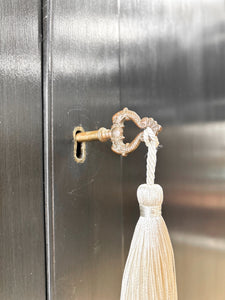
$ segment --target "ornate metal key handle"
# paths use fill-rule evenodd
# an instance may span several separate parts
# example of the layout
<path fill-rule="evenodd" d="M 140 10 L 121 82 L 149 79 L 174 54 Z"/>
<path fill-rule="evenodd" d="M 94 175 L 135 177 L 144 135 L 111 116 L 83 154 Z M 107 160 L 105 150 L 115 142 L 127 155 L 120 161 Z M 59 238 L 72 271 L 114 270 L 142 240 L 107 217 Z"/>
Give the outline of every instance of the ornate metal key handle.
<path fill-rule="evenodd" d="M 155 120 L 151 118 L 145 117 L 141 119 L 135 111 L 128 110 L 128 108 L 124 108 L 124 109 L 116 113 L 112 118 L 113 125 L 112 125 L 111 129 L 101 128 L 95 131 L 81 132 L 74 134 L 74 140 L 78 142 L 84 142 L 88 141 L 97 140 L 104 142 L 111 139 L 112 143 L 112 147 L 111 148 L 114 152 L 123 156 L 127 156 L 130 153 L 137 149 L 140 144 L 143 140 L 143 132 L 140 132 L 134 139 L 131 143 L 124 143 L 123 140 L 125 138 L 123 135 L 124 122 L 130 120 L 134 122 L 139 128 L 144 129 L 150 127 L 156 135 L 163 129 Z"/>

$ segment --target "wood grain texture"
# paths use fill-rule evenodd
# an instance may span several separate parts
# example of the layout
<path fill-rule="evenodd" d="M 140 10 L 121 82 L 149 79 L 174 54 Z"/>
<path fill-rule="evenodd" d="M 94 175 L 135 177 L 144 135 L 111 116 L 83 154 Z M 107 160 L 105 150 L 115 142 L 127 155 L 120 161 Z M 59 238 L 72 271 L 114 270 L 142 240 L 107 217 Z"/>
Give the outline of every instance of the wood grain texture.
<path fill-rule="evenodd" d="M 0 174 L 0 284 L 0 299 L 15 300 L 40 300 L 45 299 L 44 219 L 43 211 L 42 128 L 41 64 L 41 42 L 39 34 L 40 16 L 41 9 L 39 1 L 33 0 L 10 1 L 4 0 L 0 2 L 0 30 L 1 34 L 0 55 Z"/>

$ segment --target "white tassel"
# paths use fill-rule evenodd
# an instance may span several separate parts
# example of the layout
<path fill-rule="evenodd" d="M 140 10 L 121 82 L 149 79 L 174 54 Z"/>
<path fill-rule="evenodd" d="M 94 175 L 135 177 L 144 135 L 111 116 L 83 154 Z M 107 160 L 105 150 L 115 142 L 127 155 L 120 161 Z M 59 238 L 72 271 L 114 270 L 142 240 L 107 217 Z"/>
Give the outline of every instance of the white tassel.
<path fill-rule="evenodd" d="M 158 139 L 149 127 L 144 133 L 145 142 L 148 147 L 147 170 L 147 184 L 140 185 L 137 191 L 137 196 L 140 208 L 140 217 L 136 226 L 133 237 L 123 276 L 121 295 L 120 300 L 177 300 L 177 293 L 175 269 L 173 250 L 166 225 L 161 215 L 161 207 L 163 199 L 163 191 L 160 185 L 154 184 L 154 177 L 156 161 L 156 148 L 158 145 Z M 149 135 L 151 138 L 151 142 L 149 142 Z"/>

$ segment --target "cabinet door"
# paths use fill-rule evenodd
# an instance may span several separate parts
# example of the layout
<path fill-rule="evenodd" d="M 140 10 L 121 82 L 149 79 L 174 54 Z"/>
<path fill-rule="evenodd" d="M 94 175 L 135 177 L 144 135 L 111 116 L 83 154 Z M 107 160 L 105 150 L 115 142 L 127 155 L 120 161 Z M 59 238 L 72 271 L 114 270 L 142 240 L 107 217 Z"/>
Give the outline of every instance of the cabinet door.
<path fill-rule="evenodd" d="M 224 22 L 225 16 L 224 1 L 220 0 L 211 1 L 167 0 L 147 0 L 143 1 L 129 0 L 120 2 L 120 55 L 121 77 L 121 104 L 137 111 L 144 116 L 147 114 L 152 116 L 164 127 L 158 138 L 163 146 L 158 152 L 158 161 L 155 181 L 163 186 L 165 196 L 163 210 L 163 215 L 166 219 L 173 242 L 175 253 L 179 300 L 225 300 L 225 189 L 224 180 L 225 168 L 224 143 L 225 129 L 225 63 Z M 135 192 L 137 183 L 142 182 L 145 165 L 144 159 L 145 149 L 141 148 L 123 164 L 124 225 L 125 257 L 127 253 L 133 231 L 131 224 L 135 224 L 138 214 Z"/>
<path fill-rule="evenodd" d="M 112 115 L 120 109 L 119 86 L 119 51 L 118 6 L 117 1 L 81 1 L 75 0 L 68 1 L 60 0 L 54 1 L 50 16 L 50 25 L 47 21 L 46 27 L 51 26 L 51 31 L 46 44 L 45 62 L 48 66 L 45 87 L 46 94 L 45 103 L 46 113 L 45 117 L 46 123 L 47 184 L 48 206 L 47 220 L 49 228 L 48 242 L 49 248 L 49 299 L 65 300 L 72 299 L 86 300 L 93 299 L 97 300 L 102 299 L 115 300 L 119 298 L 123 264 L 122 237 L 122 203 L 121 180 L 121 158 L 111 152 L 110 145 L 97 142 L 88 143 L 86 147 L 86 161 L 81 164 L 75 163 L 73 155 L 73 130 L 75 126 L 82 126 L 86 130 L 94 130 L 102 126 L 110 128 Z"/>
<path fill-rule="evenodd" d="M 159 137 L 164 149 L 159 150 L 156 181 L 164 186 L 165 202 L 163 214 L 166 219 L 174 246 L 177 269 L 178 290 L 180 299 L 205 300 L 224 299 L 224 240 L 225 234 L 224 227 L 224 143 L 223 139 L 225 128 L 224 75 L 225 71 L 224 48 L 224 2 L 220 0 L 213 1 L 163 0 L 128 0 L 124 1 L 110 0 L 81 1 L 77 0 L 48 0 L 44 6 L 44 45 L 43 49 L 45 133 L 45 175 L 48 293 L 50 300 L 115 300 L 119 298 L 122 273 L 134 228 L 139 215 L 136 194 L 137 185 L 145 182 L 145 161 L 146 147 L 142 144 L 137 151 L 126 158 L 121 158 L 111 152 L 109 143 L 91 142 L 87 144 L 85 163 L 79 164 L 74 161 L 72 133 L 75 126 L 82 126 L 86 130 L 94 130 L 100 127 L 110 127 L 112 115 L 125 106 L 135 111 L 141 116 L 152 116 L 165 128 Z M 136 131 L 130 127 L 127 135 L 135 135 Z"/>
<path fill-rule="evenodd" d="M 42 97 L 41 74 L 41 5 L 39 0 L 25 0 L 15 1 L 1 0 L 0 5 L 0 34 L 1 38 L 0 49 L 0 209 L 1 213 L 0 224 L 0 299 L 9 300 L 45 300 L 45 253 L 44 230 L 43 166 L 42 142 Z"/>

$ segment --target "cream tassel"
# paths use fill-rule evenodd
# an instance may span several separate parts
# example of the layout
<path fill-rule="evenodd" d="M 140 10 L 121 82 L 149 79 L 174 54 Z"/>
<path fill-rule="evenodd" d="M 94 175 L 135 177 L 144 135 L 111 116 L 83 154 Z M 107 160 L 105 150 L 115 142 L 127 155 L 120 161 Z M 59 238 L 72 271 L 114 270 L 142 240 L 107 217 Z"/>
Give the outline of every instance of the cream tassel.
<path fill-rule="evenodd" d="M 136 226 L 126 264 L 123 276 L 121 294 L 120 300 L 177 300 L 177 293 L 175 269 L 173 250 L 166 225 L 161 215 L 161 206 L 163 199 L 163 191 L 160 185 L 154 184 L 155 175 L 156 157 L 157 148 L 159 144 L 158 139 L 149 127 L 144 132 L 144 140 L 148 148 L 147 163 L 147 184 L 143 184 L 138 187 L 137 196 L 140 208 L 140 217 Z"/>

